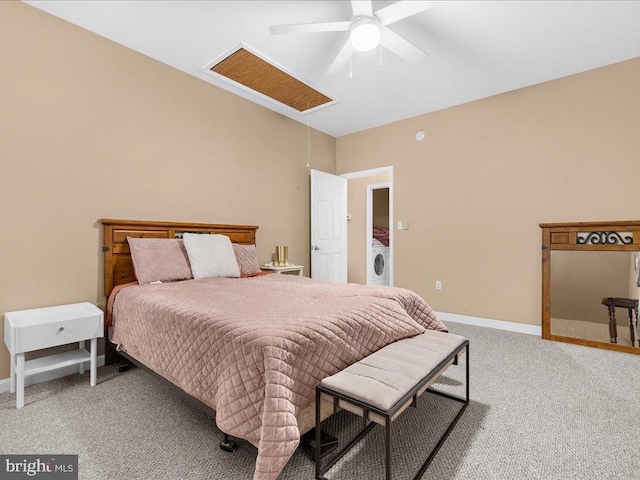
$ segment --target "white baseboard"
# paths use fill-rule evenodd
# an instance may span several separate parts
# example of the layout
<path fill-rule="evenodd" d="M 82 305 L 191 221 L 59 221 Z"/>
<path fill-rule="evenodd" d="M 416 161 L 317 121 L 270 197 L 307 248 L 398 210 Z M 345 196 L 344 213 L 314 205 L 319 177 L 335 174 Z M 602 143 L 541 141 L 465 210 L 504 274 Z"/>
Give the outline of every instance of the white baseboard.
<path fill-rule="evenodd" d="M 54 370 L 33 375 L 25 378 L 25 387 L 55 379 L 65 376 L 78 373 L 79 365 L 73 365 L 61 368 Z M 10 391 L 10 379 L 8 378 L 0 380 L 0 394 L 5 393 Z M 99 367 L 104 366 L 105 362 L 104 354 L 97 357 L 97 366 Z M 89 375 L 90 367 L 90 360 L 85 363 L 85 370 Z"/>
<path fill-rule="evenodd" d="M 449 322 L 460 323 L 491 328 L 511 331 L 533 335 L 541 336 L 541 326 L 504 321 L 464 315 L 452 313 L 440 312 L 435 312 L 438 317 L 445 322 Z"/>

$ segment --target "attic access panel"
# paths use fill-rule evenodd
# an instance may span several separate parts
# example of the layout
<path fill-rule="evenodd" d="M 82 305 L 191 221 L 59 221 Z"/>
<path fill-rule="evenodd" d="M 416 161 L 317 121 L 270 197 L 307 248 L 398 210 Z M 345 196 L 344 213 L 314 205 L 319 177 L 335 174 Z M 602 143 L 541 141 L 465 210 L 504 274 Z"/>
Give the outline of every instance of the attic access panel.
<path fill-rule="evenodd" d="M 226 54 L 207 68 L 212 72 L 240 85 L 252 91 L 290 107 L 301 113 L 323 107 L 335 103 L 333 99 L 294 77 L 261 56 L 249 50 L 242 44 L 239 48 L 232 50 L 230 54 Z"/>

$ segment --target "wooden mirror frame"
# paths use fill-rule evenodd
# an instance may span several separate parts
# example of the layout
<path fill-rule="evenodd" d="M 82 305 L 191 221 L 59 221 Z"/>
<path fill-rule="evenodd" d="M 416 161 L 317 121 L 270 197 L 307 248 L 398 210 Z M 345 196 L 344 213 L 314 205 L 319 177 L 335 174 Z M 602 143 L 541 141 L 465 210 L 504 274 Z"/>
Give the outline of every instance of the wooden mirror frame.
<path fill-rule="evenodd" d="M 587 251 L 640 251 L 640 221 L 616 221 L 612 222 L 543 223 L 539 225 L 542 230 L 542 338 L 544 339 L 636 354 L 640 354 L 640 347 L 636 347 L 551 334 L 551 293 L 550 289 L 551 271 L 551 251 L 556 250 Z"/>

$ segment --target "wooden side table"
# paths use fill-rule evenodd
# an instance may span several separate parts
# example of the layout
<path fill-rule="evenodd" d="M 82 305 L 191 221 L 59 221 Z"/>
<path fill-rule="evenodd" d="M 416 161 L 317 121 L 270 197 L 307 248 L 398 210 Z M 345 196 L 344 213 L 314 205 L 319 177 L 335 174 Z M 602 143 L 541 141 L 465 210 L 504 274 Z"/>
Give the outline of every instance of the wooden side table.
<path fill-rule="evenodd" d="M 96 386 L 97 354 L 97 339 L 104 336 L 103 311 L 90 303 L 73 304 L 11 312 L 6 312 L 4 316 L 4 341 L 11 355 L 10 392 L 16 394 L 16 408 L 24 407 L 24 377 L 77 364 L 80 375 L 85 372 L 85 362 L 90 361 L 90 386 Z M 79 342 L 78 350 L 43 357 L 25 362 L 25 353 L 46 348 L 68 344 Z M 91 353 L 84 349 L 86 339 L 91 341 Z"/>
<path fill-rule="evenodd" d="M 283 267 L 277 267 L 272 264 L 261 265 L 261 270 L 266 271 L 272 271 L 278 274 L 292 274 L 300 276 L 303 276 L 303 272 L 304 266 L 291 264 Z"/>
<path fill-rule="evenodd" d="M 610 343 L 617 343 L 617 325 L 615 308 L 624 308 L 628 309 L 628 313 L 630 325 L 630 331 L 631 345 L 635 347 L 635 337 L 633 321 L 635 311 L 636 329 L 638 332 L 638 341 L 640 347 L 640 329 L 638 329 L 638 299 L 608 297 L 602 299 L 602 304 L 608 307 L 609 319 Z"/>

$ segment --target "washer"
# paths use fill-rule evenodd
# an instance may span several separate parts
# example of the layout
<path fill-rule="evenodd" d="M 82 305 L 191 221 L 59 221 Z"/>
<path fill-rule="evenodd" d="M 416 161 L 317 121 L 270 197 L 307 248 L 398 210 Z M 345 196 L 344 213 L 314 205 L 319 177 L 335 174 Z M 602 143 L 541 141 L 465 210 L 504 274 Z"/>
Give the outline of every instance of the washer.
<path fill-rule="evenodd" d="M 389 250 L 389 246 L 372 246 L 372 266 L 369 280 L 369 284 L 374 285 L 389 285 L 388 262 Z"/>

